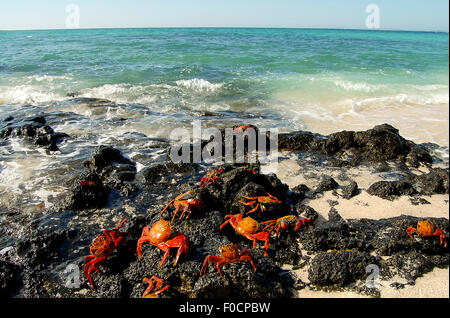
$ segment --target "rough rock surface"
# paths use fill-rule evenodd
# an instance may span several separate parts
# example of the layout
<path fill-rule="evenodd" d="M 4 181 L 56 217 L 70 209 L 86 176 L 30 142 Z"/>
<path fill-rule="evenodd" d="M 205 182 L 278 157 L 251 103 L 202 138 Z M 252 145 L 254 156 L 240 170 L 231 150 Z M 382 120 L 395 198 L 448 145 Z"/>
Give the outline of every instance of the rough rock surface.
<path fill-rule="evenodd" d="M 31 117 L 20 120 L 16 120 L 13 118 L 8 118 L 2 123 L 0 123 L 0 138 L 5 139 L 17 137 L 21 138 L 34 145 L 45 148 L 50 151 L 55 151 L 59 150 L 57 144 L 65 138 L 70 137 L 66 134 L 56 132 L 46 123 L 46 119 L 42 116 Z"/>

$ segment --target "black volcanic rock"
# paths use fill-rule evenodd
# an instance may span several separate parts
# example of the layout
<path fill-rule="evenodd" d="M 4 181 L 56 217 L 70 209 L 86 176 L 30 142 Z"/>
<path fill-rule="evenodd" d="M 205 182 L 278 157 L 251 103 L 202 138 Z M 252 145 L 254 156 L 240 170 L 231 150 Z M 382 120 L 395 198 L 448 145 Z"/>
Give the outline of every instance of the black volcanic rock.
<path fill-rule="evenodd" d="M 411 175 L 407 177 L 402 181 L 380 181 L 373 184 L 367 189 L 368 193 L 382 198 L 384 199 L 393 200 L 400 196 L 405 195 L 416 195 L 449 194 L 449 174 L 448 169 L 432 168 L 430 172 L 419 175 Z"/>
<path fill-rule="evenodd" d="M 393 127 L 387 124 L 382 124 L 368 130 L 359 132 L 351 131 L 343 131 L 324 136 L 303 131 L 279 135 L 279 150 L 286 150 L 304 152 L 311 152 L 346 160 L 350 157 L 350 163 L 354 165 L 361 161 L 374 162 L 382 162 L 388 160 L 399 160 L 410 163 L 416 166 L 421 163 L 432 163 L 432 158 L 426 148 L 405 139 L 399 135 L 399 131 Z"/>
<path fill-rule="evenodd" d="M 321 286 L 327 286 L 332 285 L 342 287 L 358 279 L 362 279 L 366 277 L 366 267 L 371 264 L 375 264 L 379 263 L 379 260 L 367 253 L 356 251 L 334 251 L 332 252 L 323 252 L 314 257 L 309 268 L 308 275 L 308 279 L 314 284 Z"/>
<path fill-rule="evenodd" d="M 21 138 L 30 143 L 37 146 L 42 147 L 50 151 L 55 151 L 59 150 L 57 144 L 61 142 L 65 138 L 69 137 L 67 134 L 55 132 L 50 126 L 46 124 L 46 120 L 42 115 L 37 117 L 32 117 L 19 120 L 12 119 L 4 122 L 4 124 L 0 126 L 0 138 L 5 139 L 17 137 L 17 138 Z"/>

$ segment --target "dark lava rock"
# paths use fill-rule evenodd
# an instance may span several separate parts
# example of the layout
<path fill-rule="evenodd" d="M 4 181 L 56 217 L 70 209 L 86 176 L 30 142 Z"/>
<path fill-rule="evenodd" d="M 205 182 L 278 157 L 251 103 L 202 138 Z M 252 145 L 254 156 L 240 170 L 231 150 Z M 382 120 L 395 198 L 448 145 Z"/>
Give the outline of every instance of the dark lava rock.
<path fill-rule="evenodd" d="M 338 188 L 339 186 L 339 185 L 332 177 L 328 176 L 322 176 L 321 180 L 319 184 L 316 189 L 316 192 L 321 192 L 333 190 Z"/>
<path fill-rule="evenodd" d="M 314 221 L 317 220 L 318 216 L 319 216 L 318 212 L 311 207 L 300 203 L 298 203 L 295 207 L 295 209 L 299 217 L 312 219 L 310 220 Z"/>
<path fill-rule="evenodd" d="M 68 240 L 72 239 L 77 232 L 73 230 L 53 229 L 48 229 L 46 230 L 36 230 L 30 233 L 29 237 L 18 242 L 14 247 L 14 252 L 19 260 L 17 264 L 30 267 L 34 269 L 42 268 L 46 262 L 55 257 L 58 256 L 60 247 Z"/>
<path fill-rule="evenodd" d="M 417 194 L 421 195 L 444 194 L 449 194 L 449 174 L 448 169 L 432 168 L 429 173 L 425 173 L 421 175 L 410 175 L 402 181 L 380 181 L 373 184 L 367 189 L 368 193 L 382 198 L 384 199 L 393 200 L 402 195 L 413 195 Z"/>
<path fill-rule="evenodd" d="M 398 196 L 407 195 L 411 195 L 418 194 L 414 188 L 411 183 L 404 181 L 380 181 L 371 185 L 366 191 L 371 195 L 377 196 L 384 199 L 391 200 L 395 200 Z"/>
<path fill-rule="evenodd" d="M 341 187 L 342 191 L 342 197 L 346 199 L 350 199 L 358 194 L 358 185 L 355 181 L 351 181 L 348 185 L 344 186 Z"/>
<path fill-rule="evenodd" d="M 76 211 L 80 211 L 88 209 L 96 209 L 101 207 L 106 204 L 110 188 L 104 185 L 101 179 L 95 174 L 91 174 L 84 178 L 77 178 L 74 182 L 68 195 L 65 199 L 65 208 Z"/>
<path fill-rule="evenodd" d="M 323 252 L 314 257 L 308 271 L 308 279 L 314 284 L 321 286 L 328 286 L 330 285 L 342 287 L 358 279 L 364 279 L 366 275 L 366 267 L 371 264 L 376 264 L 380 261 L 367 253 L 356 251 L 337 251 L 335 252 Z"/>
<path fill-rule="evenodd" d="M 249 201 L 242 198 L 243 195 L 248 197 L 257 196 L 267 196 L 268 193 L 274 196 L 284 203 L 286 200 L 289 187 L 281 182 L 274 174 L 265 175 L 254 172 L 244 168 L 234 168 L 225 168 L 225 172 L 220 175 L 220 180 L 214 183 L 210 183 L 202 189 L 202 196 L 206 206 L 210 206 L 226 214 L 241 212 L 249 212 L 250 206 L 245 206 L 238 201 Z M 289 208 L 283 204 L 274 205 L 270 212 L 261 213 L 261 217 L 269 217 L 274 220 L 281 213 L 284 215 L 288 214 Z M 255 212 L 254 219 L 259 212 Z"/>
<path fill-rule="evenodd" d="M 432 158 L 427 149 L 401 137 L 398 130 L 387 124 L 382 124 L 368 130 L 359 132 L 349 131 L 343 131 L 324 136 L 303 131 L 279 135 L 279 150 L 285 150 L 305 152 L 312 152 L 346 160 L 350 155 L 352 166 L 359 161 L 376 162 L 380 162 L 388 160 L 397 160 L 406 161 L 415 165 L 419 163 L 432 163 Z"/>
<path fill-rule="evenodd" d="M 448 169 L 432 168 L 429 173 L 424 174 L 410 177 L 410 181 L 417 192 L 423 195 L 440 194 L 449 194 L 449 173 Z"/>
<path fill-rule="evenodd" d="M 84 164 L 86 171 L 85 175 L 78 178 L 74 181 L 68 195 L 65 200 L 65 208 L 72 210 L 79 211 L 94 208 L 99 208 L 106 204 L 109 193 L 111 189 L 117 190 L 122 196 L 128 196 L 138 190 L 137 186 L 133 181 L 135 180 L 137 171 L 135 163 L 129 159 L 123 156 L 119 150 L 108 146 L 100 146 Z"/>
<path fill-rule="evenodd" d="M 6 262 L 0 260 L 0 297 L 4 298 L 9 297 L 16 291 L 20 284 L 19 274 L 21 270 L 19 266 Z"/>
<path fill-rule="evenodd" d="M 12 119 L 6 122 L 2 125 L 0 125 L 0 138 L 4 139 L 16 137 L 21 138 L 34 145 L 45 148 L 50 151 L 55 151 L 59 150 L 57 144 L 61 142 L 65 138 L 69 137 L 67 134 L 55 132 L 50 126 L 46 124 L 46 119 L 42 116 L 37 117 L 33 117 L 17 120 Z"/>

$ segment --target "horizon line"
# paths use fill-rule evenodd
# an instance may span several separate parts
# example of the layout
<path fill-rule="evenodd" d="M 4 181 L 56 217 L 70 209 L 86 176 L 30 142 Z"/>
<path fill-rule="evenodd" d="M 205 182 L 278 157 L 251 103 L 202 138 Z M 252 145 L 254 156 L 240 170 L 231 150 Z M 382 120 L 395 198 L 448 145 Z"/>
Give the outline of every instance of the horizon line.
<path fill-rule="evenodd" d="M 376 29 L 362 28 L 346 28 L 324 27 L 291 27 L 287 26 L 283 27 L 263 26 L 147 26 L 145 27 L 131 26 L 129 27 L 91 27 L 69 28 L 47 28 L 25 29 L 0 29 L 0 31 L 61 31 L 68 30 L 66 31 L 87 30 L 98 30 L 133 29 L 296 29 L 319 30 L 331 30 L 376 31 L 408 32 L 440 33 L 449 33 L 449 30 L 431 30 L 409 29 L 400 29 L 380 28 Z"/>

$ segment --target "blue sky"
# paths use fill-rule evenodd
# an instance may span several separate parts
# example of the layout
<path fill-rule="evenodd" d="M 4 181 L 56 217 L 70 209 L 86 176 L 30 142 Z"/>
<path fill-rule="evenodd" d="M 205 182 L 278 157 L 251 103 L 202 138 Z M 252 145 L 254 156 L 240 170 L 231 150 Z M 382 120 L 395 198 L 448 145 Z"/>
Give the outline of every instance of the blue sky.
<path fill-rule="evenodd" d="M 368 14 L 365 9 L 368 4 L 376 4 L 380 9 L 380 29 L 438 31 L 449 31 L 449 0 L 309 0 L 174 0 L 12 0 L 0 0 L 0 30 L 11 29 L 64 29 L 67 16 L 66 6 L 73 3 L 80 7 L 80 27 L 85 28 L 140 27 L 293 27 L 328 28 L 353 28 L 362 29 L 366 28 L 365 21 Z"/>

